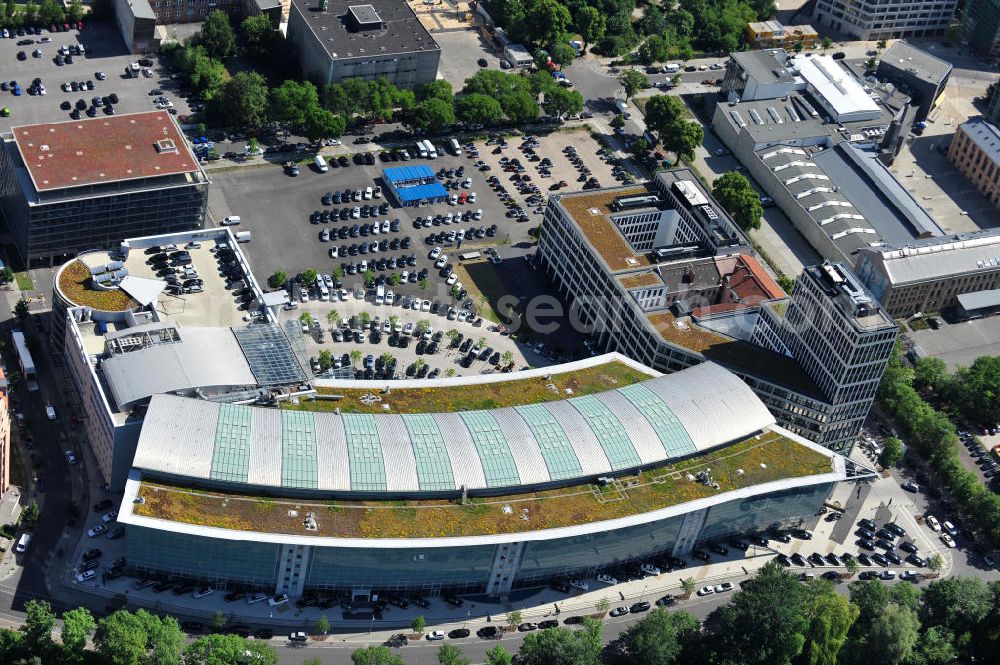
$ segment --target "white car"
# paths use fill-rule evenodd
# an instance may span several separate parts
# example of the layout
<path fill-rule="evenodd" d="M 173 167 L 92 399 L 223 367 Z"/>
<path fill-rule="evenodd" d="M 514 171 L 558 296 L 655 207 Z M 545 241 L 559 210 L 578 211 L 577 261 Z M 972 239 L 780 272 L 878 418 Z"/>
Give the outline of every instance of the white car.
<path fill-rule="evenodd" d="M 945 532 L 953 537 L 957 536 L 957 529 L 955 525 L 949 521 L 944 521 L 941 526 L 944 532 Z"/>
<path fill-rule="evenodd" d="M 159 102 L 154 105 L 158 109 L 169 109 L 174 108 L 173 102 L 168 101 Z"/>
<path fill-rule="evenodd" d="M 942 533 L 939 539 L 949 548 L 955 548 L 956 544 L 953 538 L 947 533 Z"/>
<path fill-rule="evenodd" d="M 211 587 L 202 587 L 197 590 L 193 592 L 193 597 L 197 599 L 210 595 L 215 591 Z"/>
<path fill-rule="evenodd" d="M 441 249 L 437 247 L 435 247 L 430 251 L 429 256 L 430 259 L 438 259 L 438 258 L 441 254 Z M 444 265 L 443 263 L 442 266 Z"/>
<path fill-rule="evenodd" d="M 95 570 L 90 570 L 79 574 L 76 577 L 76 582 L 80 583 L 84 582 L 93 578 L 97 575 Z"/>
<path fill-rule="evenodd" d="M 472 217 L 476 220 L 481 220 L 483 213 L 481 209 L 477 209 Z"/>
<path fill-rule="evenodd" d="M 104 524 L 98 524 L 91 528 L 87 530 L 87 535 L 92 538 L 93 538 L 107 531 L 107 526 Z"/>
<path fill-rule="evenodd" d="M 717 594 L 728 592 L 733 590 L 734 586 L 733 584 L 728 582 L 723 583 L 715 586 L 713 591 Z"/>
<path fill-rule="evenodd" d="M 67 461 L 70 465 L 74 465 L 78 462 L 75 453 L 72 451 L 68 450 L 64 452 Z"/>
<path fill-rule="evenodd" d="M 698 590 L 697 593 L 698 596 L 705 596 L 710 595 L 715 593 L 715 588 L 712 586 L 705 586 Z"/>
<path fill-rule="evenodd" d="M 411 322 L 409 322 L 404 325 L 402 330 L 403 334 L 408 335 L 412 335 L 415 325 Z"/>
<path fill-rule="evenodd" d="M 450 205 L 457 205 L 458 200 L 458 196 L 456 194 L 452 194 L 449 196 L 448 203 Z"/>
<path fill-rule="evenodd" d="M 435 269 L 440 269 L 444 267 L 447 263 L 448 259 L 447 255 L 441 255 L 436 261 L 434 265 Z"/>
<path fill-rule="evenodd" d="M 433 641 L 444 640 L 446 636 L 444 630 L 435 630 L 426 635 L 426 640 Z"/>
<path fill-rule="evenodd" d="M 281 594 L 268 599 L 268 605 L 272 607 L 280 606 L 289 603 L 289 597 L 285 594 Z"/>
<path fill-rule="evenodd" d="M 308 642 L 308 635 L 304 632 L 298 631 L 289 634 L 289 641 L 298 642 Z"/>
<path fill-rule="evenodd" d="M 607 574 L 599 574 L 596 578 L 598 582 L 611 586 L 617 585 L 619 580 Z"/>
<path fill-rule="evenodd" d="M 568 583 L 570 587 L 578 589 L 585 592 L 589 590 L 589 585 L 586 581 L 577 579 L 572 579 Z"/>
<path fill-rule="evenodd" d="M 619 606 L 610 611 L 610 617 L 617 617 L 627 615 L 629 614 L 629 608 L 626 606 Z"/>
<path fill-rule="evenodd" d="M 927 526 L 932 530 L 936 532 L 941 532 L 941 527 L 940 522 L 932 515 L 928 515 L 925 519 Z"/>
<path fill-rule="evenodd" d="M 450 286 L 455 284 L 457 280 L 457 276 L 456 274 L 452 272 L 448 277 L 446 280 L 446 284 Z"/>
<path fill-rule="evenodd" d="M 420 310 L 424 312 L 429 312 L 431 305 L 430 301 L 428 300 L 422 300 L 420 307 Z"/>
<path fill-rule="evenodd" d="M 467 189 L 472 187 L 472 182 L 471 178 L 466 178 L 462 183 L 462 187 Z"/>
<path fill-rule="evenodd" d="M 476 203 L 476 192 L 473 191 L 468 195 L 467 200 L 468 203 Z"/>
<path fill-rule="evenodd" d="M 641 569 L 644 574 L 651 576 L 657 576 L 661 574 L 661 570 L 657 567 L 651 564 L 642 564 Z"/>
<path fill-rule="evenodd" d="M 268 596 L 262 592 L 259 592 L 248 595 L 246 599 L 248 605 L 252 605 L 256 603 L 264 600 L 268 598 Z"/>

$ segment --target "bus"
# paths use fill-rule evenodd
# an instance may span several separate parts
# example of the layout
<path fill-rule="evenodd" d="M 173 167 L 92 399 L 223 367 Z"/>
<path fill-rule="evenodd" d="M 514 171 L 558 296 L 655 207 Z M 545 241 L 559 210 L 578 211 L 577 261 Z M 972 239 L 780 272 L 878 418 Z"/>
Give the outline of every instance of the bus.
<path fill-rule="evenodd" d="M 424 158 L 428 158 L 428 152 L 422 140 L 416 142 L 416 147 L 419 157 Z"/>

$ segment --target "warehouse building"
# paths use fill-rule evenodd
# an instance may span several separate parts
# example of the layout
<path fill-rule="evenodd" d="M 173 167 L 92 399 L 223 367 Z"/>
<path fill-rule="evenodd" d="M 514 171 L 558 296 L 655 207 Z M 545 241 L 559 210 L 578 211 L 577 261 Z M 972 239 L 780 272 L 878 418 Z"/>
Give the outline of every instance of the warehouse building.
<path fill-rule="evenodd" d="M 944 91 L 953 68 L 951 64 L 902 40 L 894 43 L 884 53 L 878 63 L 875 75 L 878 79 L 891 82 L 902 87 L 918 106 L 916 119 L 923 122 L 937 103 Z"/>
<path fill-rule="evenodd" d="M 209 181 L 173 118 L 165 111 L 149 112 L 17 127 L 2 136 L 0 155 L 0 201 L 14 244 L 23 261 L 32 267 L 57 265 L 84 250 L 115 247 L 126 237 L 201 229 L 204 223 Z"/>
<path fill-rule="evenodd" d="M 366 4 L 351 4 L 345 0 L 291 0 L 287 37 L 307 78 L 321 85 L 356 77 L 367 79 L 385 78 L 397 87 L 412 89 L 436 79 L 441 49 L 404 0 L 374 0 Z"/>
<path fill-rule="evenodd" d="M 433 170 L 427 165 L 389 167 L 383 170 L 382 179 L 386 186 L 388 191 L 400 207 L 414 207 L 446 202 L 448 198 L 448 192 L 437 179 Z"/>

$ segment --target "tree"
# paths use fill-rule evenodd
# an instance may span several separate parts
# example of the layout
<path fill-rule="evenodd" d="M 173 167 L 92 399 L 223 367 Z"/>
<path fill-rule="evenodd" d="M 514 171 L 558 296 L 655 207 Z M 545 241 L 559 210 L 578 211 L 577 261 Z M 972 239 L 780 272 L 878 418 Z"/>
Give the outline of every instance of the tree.
<path fill-rule="evenodd" d="M 831 37 L 825 36 L 822 41 L 822 49 L 824 52 L 833 46 L 833 41 Z"/>
<path fill-rule="evenodd" d="M 222 59 L 234 54 L 236 47 L 236 37 L 226 12 L 215 10 L 210 13 L 204 22 L 200 31 L 196 38 L 196 43 L 204 47 L 207 54 L 213 58 Z"/>
<path fill-rule="evenodd" d="M 949 387 L 950 377 L 945 363 L 941 359 L 929 356 L 916 359 L 913 383 L 913 387 L 922 393 L 926 393 L 932 391 L 941 392 Z"/>
<path fill-rule="evenodd" d="M 916 646 L 907 660 L 908 665 L 948 665 L 956 661 L 959 655 L 955 645 L 955 637 L 948 629 L 937 626 L 933 626 L 923 632 L 920 636 Z"/>
<path fill-rule="evenodd" d="M 544 110 L 550 115 L 555 116 L 560 116 L 579 113 L 583 110 L 584 101 L 581 93 L 561 86 L 556 86 L 550 91 L 545 93 L 545 99 L 543 105 Z"/>
<path fill-rule="evenodd" d="M 470 665 L 469 659 L 464 656 L 459 648 L 449 644 L 442 644 L 438 653 L 438 662 L 442 665 Z"/>
<path fill-rule="evenodd" d="M 870 661 L 888 665 L 897 665 L 905 661 L 917 643 L 920 625 L 916 613 L 911 609 L 890 604 L 873 621 L 865 643 L 866 654 Z"/>
<path fill-rule="evenodd" d="M 358 316 L 360 322 L 362 326 L 367 327 L 371 322 L 371 317 L 369 313 L 363 310 Z"/>
<path fill-rule="evenodd" d="M 162 619 L 140 608 L 134 615 L 126 610 L 119 610 L 99 621 L 94 637 L 95 648 L 103 665 L 174 665 L 179 663 L 184 639 L 180 627 L 172 617 Z M 217 661 L 195 660 L 189 661 L 185 660 L 195 665 L 213 663 Z"/>
<path fill-rule="evenodd" d="M 265 642 L 256 640 L 251 641 L 234 634 L 215 634 L 199 638 L 188 646 L 184 652 L 184 665 L 235 665 L 243 663 L 251 663 L 263 665 L 278 665 L 279 661 L 276 650 Z"/>
<path fill-rule="evenodd" d="M 504 365 L 512 365 L 514 360 L 514 356 L 512 352 L 508 350 L 508 351 L 503 352 L 501 356 L 501 360 Z"/>
<path fill-rule="evenodd" d="M 201 98 L 206 101 L 217 97 L 226 77 L 226 71 L 222 62 L 207 55 L 204 47 L 196 45 L 178 49 L 174 54 L 174 64 L 181 71 L 187 74 L 189 83 L 199 94 Z"/>
<path fill-rule="evenodd" d="M 809 624 L 806 610 L 809 602 L 809 593 L 798 581 L 772 561 L 759 570 L 756 576 L 744 583 L 742 589 L 733 596 L 728 604 L 717 608 L 705 620 L 705 637 L 716 645 L 716 655 L 720 661 L 750 665 L 770 665 L 787 663 L 801 652 L 805 639 L 804 634 Z"/>
<path fill-rule="evenodd" d="M 649 85 L 648 77 L 643 73 L 634 69 L 627 69 L 619 75 L 619 81 L 624 89 L 626 100 L 630 99 L 634 94 L 644 87 Z"/>
<path fill-rule="evenodd" d="M 464 122 L 468 124 L 478 124 L 489 126 L 499 122 L 503 116 L 503 111 L 499 102 L 495 99 L 483 94 L 474 93 L 463 96 L 457 102 L 457 116 Z"/>
<path fill-rule="evenodd" d="M 286 80 L 279 86 L 271 89 L 270 94 L 271 103 L 274 116 L 278 121 L 298 127 L 305 124 L 307 111 L 319 108 L 319 95 L 315 86 L 309 81 Z"/>
<path fill-rule="evenodd" d="M 74 660 L 82 657 L 85 649 L 88 636 L 96 627 L 95 621 L 88 609 L 80 607 L 64 612 L 62 616 L 63 624 L 61 635 L 62 646 L 70 653 Z"/>
<path fill-rule="evenodd" d="M 454 124 L 455 120 L 454 106 L 451 100 L 445 100 L 433 97 L 419 103 L 411 112 L 408 123 L 411 127 L 435 134 Z"/>
<path fill-rule="evenodd" d="M 343 135 L 347 125 L 344 118 L 318 106 L 308 109 L 305 115 L 304 134 L 311 141 L 317 141 L 321 139 L 336 139 Z"/>
<path fill-rule="evenodd" d="M 804 665 L 836 665 L 838 655 L 846 640 L 848 632 L 859 613 L 857 606 L 853 605 L 843 596 L 834 592 L 830 592 L 815 596 L 809 609 L 810 624 L 806 632 L 801 661 Z"/>
<path fill-rule="evenodd" d="M 80 0 L 71 0 L 66 13 L 66 17 L 72 22 L 77 22 L 81 20 L 84 14 L 83 6 Z"/>
<path fill-rule="evenodd" d="M 318 275 L 318 271 L 313 268 L 309 268 L 304 270 L 301 274 L 301 282 L 307 285 L 311 285 L 315 282 Z"/>
<path fill-rule="evenodd" d="M 335 325 L 341 318 L 339 312 L 335 309 L 331 309 L 326 316 L 327 320 L 331 325 Z"/>
<path fill-rule="evenodd" d="M 705 134 L 699 123 L 687 119 L 686 108 L 677 96 L 655 95 L 648 100 L 645 109 L 645 119 L 647 127 L 656 133 L 663 147 L 679 156 L 686 156 L 692 158 L 696 147 L 701 144 Z"/>
<path fill-rule="evenodd" d="M 238 73 L 223 85 L 219 97 L 214 106 L 216 116 L 222 125 L 238 129 L 256 129 L 264 125 L 268 120 L 269 100 L 268 89 L 264 79 L 260 74 L 251 71 Z"/>
<path fill-rule="evenodd" d="M 486 661 L 485 665 L 512 665 L 512 656 L 504 647 L 498 644 L 486 652 Z"/>
<path fill-rule="evenodd" d="M 417 333 L 421 334 L 425 332 L 430 329 L 430 322 L 426 319 L 421 319 L 416 323 L 415 328 Z"/>
<path fill-rule="evenodd" d="M 41 23 L 45 24 L 49 24 L 63 21 L 65 13 L 60 3 L 55 0 L 43 0 L 38 11 L 38 17 Z"/>
<path fill-rule="evenodd" d="M 383 365 L 387 366 L 391 364 L 395 359 L 392 353 L 386 352 L 380 355 L 380 360 L 382 361 Z"/>
<path fill-rule="evenodd" d="M 322 349 L 318 355 L 318 360 L 320 371 L 326 371 L 333 367 L 334 361 L 333 353 L 327 349 Z"/>
<path fill-rule="evenodd" d="M 355 365 L 360 361 L 362 354 L 358 349 L 353 349 L 349 354 L 352 364 Z"/>
<path fill-rule="evenodd" d="M 518 610 L 512 610 L 507 612 L 505 617 L 507 625 L 509 629 L 516 629 L 522 622 L 522 613 Z"/>
<path fill-rule="evenodd" d="M 36 525 L 40 515 L 40 510 L 36 502 L 32 502 L 23 509 L 21 513 L 20 520 L 21 525 L 26 529 L 31 529 Z"/>
<path fill-rule="evenodd" d="M 240 25 L 240 34 L 242 45 L 248 55 L 261 59 L 270 55 L 277 41 L 279 34 L 274 30 L 269 17 L 265 14 L 259 14 L 243 19 Z"/>
<path fill-rule="evenodd" d="M 23 299 L 19 299 L 15 306 L 15 313 L 16 317 L 20 320 L 26 319 L 29 315 L 29 308 L 28 303 Z"/>
<path fill-rule="evenodd" d="M 573 631 L 560 627 L 527 634 L 519 650 L 519 662 L 525 665 L 597 665 L 600 661 L 601 642 L 600 638 L 601 624 L 591 619 L 585 619 L 585 629 L 581 631 Z M 597 644 L 593 643 L 596 634 Z"/>
<path fill-rule="evenodd" d="M 413 632 L 418 634 L 423 633 L 426 627 L 426 621 L 423 615 L 418 615 L 411 621 L 411 628 Z"/>
<path fill-rule="evenodd" d="M 610 610 L 611 604 L 609 598 L 603 597 L 595 603 L 595 608 L 597 612 L 602 614 L 607 612 Z"/>
<path fill-rule="evenodd" d="M 713 194 L 722 206 L 732 215 L 734 219 L 744 230 L 759 229 L 761 225 L 761 217 L 764 212 L 758 195 L 746 177 L 736 171 L 729 171 L 713 182 Z"/>
<path fill-rule="evenodd" d="M 627 656 L 627 661 L 649 665 L 672 665 L 676 663 L 681 652 L 681 646 L 677 639 L 676 630 L 670 615 L 665 609 L 657 607 L 641 620 L 625 631 L 619 638 L 619 645 Z"/>
<path fill-rule="evenodd" d="M 520 29 L 525 40 L 533 45 L 543 46 L 555 43 L 569 30 L 572 21 L 568 8 L 556 0 L 526 0 L 524 13 L 526 18 Z"/>
<path fill-rule="evenodd" d="M 421 290 L 427 290 L 429 287 L 429 282 L 427 278 L 422 278 L 418 280 L 418 285 Z"/>
<path fill-rule="evenodd" d="M 56 617 L 47 601 L 31 600 L 25 604 L 25 622 L 21 629 L 24 634 L 27 645 L 32 653 L 39 656 L 44 656 L 50 652 L 53 646 L 51 634 L 54 626 Z"/>
<path fill-rule="evenodd" d="M 685 594 L 689 596 L 694 592 L 696 588 L 696 584 L 693 578 L 681 578 L 681 587 Z"/>
<path fill-rule="evenodd" d="M 852 576 L 858 572 L 860 565 L 857 560 L 853 556 L 845 561 L 845 566 L 848 573 Z"/>
<path fill-rule="evenodd" d="M 352 652 L 351 657 L 353 665 L 405 665 L 405 661 L 400 656 L 393 654 L 388 647 L 382 646 L 373 646 L 356 649 Z"/>
<path fill-rule="evenodd" d="M 572 63 L 577 56 L 577 51 L 566 42 L 560 41 L 551 45 L 549 49 L 549 54 L 552 61 L 561 66 L 566 66 Z"/>
<path fill-rule="evenodd" d="M 0 283 L 5 284 L 9 283 L 15 280 L 15 276 L 13 270 L 8 266 L 4 266 L 0 271 Z"/>
<path fill-rule="evenodd" d="M 589 6 L 585 6 L 576 11 L 575 16 L 575 26 L 576 30 L 580 35 L 583 41 L 583 52 L 586 52 L 590 44 L 597 42 L 603 37 L 606 29 L 606 24 L 605 17 L 595 7 Z"/>
<path fill-rule="evenodd" d="M 330 631 L 331 625 L 326 615 L 322 613 L 317 620 L 314 627 L 317 633 L 325 635 Z"/>
<path fill-rule="evenodd" d="M 227 623 L 227 619 L 226 614 L 222 610 L 216 611 L 212 618 L 211 624 L 213 629 L 217 632 L 221 631 L 225 627 Z"/>
<path fill-rule="evenodd" d="M 902 460 L 904 454 L 902 441 L 896 437 L 888 437 L 885 441 L 883 449 L 878 461 L 881 466 L 886 469 L 896 467 Z"/>
<path fill-rule="evenodd" d="M 269 280 L 270 283 L 273 288 L 280 288 L 284 287 L 287 282 L 288 277 L 286 272 L 279 270 L 272 274 Z"/>
<path fill-rule="evenodd" d="M 889 604 L 888 590 L 880 580 L 864 580 L 853 582 L 849 585 L 849 600 L 859 608 L 859 615 L 857 619 L 857 626 L 870 626 L 875 617 L 879 615 Z"/>
<path fill-rule="evenodd" d="M 454 95 L 451 83 L 444 79 L 438 79 L 421 85 L 416 92 L 416 99 L 421 102 L 430 99 L 439 99 L 448 103 L 452 103 Z"/>
<path fill-rule="evenodd" d="M 1000 421 L 1000 356 L 980 356 L 967 368 L 961 368 L 956 374 L 955 380 L 957 393 L 956 400 L 957 406 L 970 421 L 977 423 L 995 423 Z"/>
<path fill-rule="evenodd" d="M 943 566 L 943 559 L 940 554 L 936 553 L 930 556 L 927 562 L 929 570 L 936 573 L 940 571 Z"/>
<path fill-rule="evenodd" d="M 991 610 L 993 600 L 991 592 L 982 579 L 967 577 L 951 577 L 931 582 L 924 591 L 920 616 L 922 627 L 943 626 L 959 637 L 971 633 Z"/>

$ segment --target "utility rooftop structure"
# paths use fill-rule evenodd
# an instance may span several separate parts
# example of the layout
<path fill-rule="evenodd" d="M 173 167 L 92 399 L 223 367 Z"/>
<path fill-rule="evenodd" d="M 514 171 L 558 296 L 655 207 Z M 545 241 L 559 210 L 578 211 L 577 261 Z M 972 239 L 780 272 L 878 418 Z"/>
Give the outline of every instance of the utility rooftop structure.
<path fill-rule="evenodd" d="M 85 249 L 111 246 L 124 236 L 142 233 L 198 229 L 203 223 L 209 182 L 171 115 L 160 111 L 15 127 L 4 138 L 0 158 L 0 196 L 19 252 L 34 266 L 67 257 Z"/>
<path fill-rule="evenodd" d="M 309 78 L 322 84 L 335 82 L 352 77 L 375 79 L 383 76 L 398 87 L 411 88 L 435 80 L 441 49 L 404 0 L 377 0 L 364 4 L 355 4 L 342 0 L 291 0 L 287 33 L 289 41 L 297 53 L 304 72 Z"/>
<path fill-rule="evenodd" d="M 875 75 L 879 80 L 892 82 L 902 87 L 920 107 L 915 118 L 921 121 L 925 119 L 944 91 L 953 68 L 950 63 L 910 44 L 902 40 L 892 44 L 880 58 Z"/>

